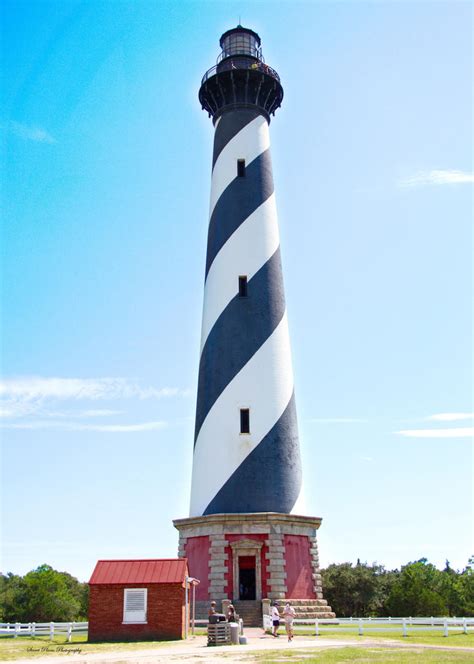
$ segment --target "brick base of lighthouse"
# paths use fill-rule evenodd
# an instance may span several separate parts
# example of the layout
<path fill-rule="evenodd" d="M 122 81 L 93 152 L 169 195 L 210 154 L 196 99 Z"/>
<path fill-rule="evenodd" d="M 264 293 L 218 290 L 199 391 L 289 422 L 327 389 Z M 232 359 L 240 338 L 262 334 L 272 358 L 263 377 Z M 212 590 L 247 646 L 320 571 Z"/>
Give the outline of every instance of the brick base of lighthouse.
<path fill-rule="evenodd" d="M 187 558 L 190 575 L 200 580 L 196 593 L 196 608 L 198 617 L 206 617 L 210 601 L 214 600 L 224 606 L 231 601 L 241 613 L 247 613 L 247 624 L 261 624 L 262 609 L 266 613 L 270 601 L 289 599 L 293 601 L 295 609 L 301 617 L 335 617 L 323 596 L 317 541 L 317 531 L 321 523 L 321 518 L 273 513 L 233 514 L 217 514 L 173 520 L 174 526 L 179 530 L 179 545 L 178 556 Z"/>

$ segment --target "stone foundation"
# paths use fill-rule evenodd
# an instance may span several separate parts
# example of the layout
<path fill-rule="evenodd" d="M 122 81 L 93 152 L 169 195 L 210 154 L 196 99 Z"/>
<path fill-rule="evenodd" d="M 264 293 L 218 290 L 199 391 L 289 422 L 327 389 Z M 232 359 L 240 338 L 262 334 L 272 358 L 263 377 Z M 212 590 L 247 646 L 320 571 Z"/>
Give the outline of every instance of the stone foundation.
<path fill-rule="evenodd" d="M 189 574 L 201 580 L 196 592 L 196 599 L 201 603 L 223 600 L 237 601 L 244 600 L 240 576 L 244 567 L 254 569 L 255 579 L 255 597 L 249 598 L 258 601 L 266 598 L 273 600 L 289 598 L 297 600 L 321 600 L 328 611 L 323 595 L 318 553 L 317 532 L 322 520 L 320 518 L 276 513 L 253 513 L 249 514 L 218 514 L 174 520 L 174 526 L 179 530 L 179 545 L 178 556 L 188 558 Z"/>

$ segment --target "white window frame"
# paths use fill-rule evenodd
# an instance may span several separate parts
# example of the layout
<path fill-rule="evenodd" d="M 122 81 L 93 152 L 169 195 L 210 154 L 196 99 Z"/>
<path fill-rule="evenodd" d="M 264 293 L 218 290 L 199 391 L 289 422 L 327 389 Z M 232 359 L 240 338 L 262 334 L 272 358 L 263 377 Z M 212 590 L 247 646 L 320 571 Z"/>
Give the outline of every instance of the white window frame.
<path fill-rule="evenodd" d="M 123 624 L 147 624 L 147 588 L 124 588 L 123 605 Z M 134 612 L 126 611 L 127 601 L 127 597 L 128 593 L 142 591 L 144 595 L 144 610 L 141 616 L 130 617 L 130 613 L 139 613 L 138 611 Z M 143 617 L 145 619 L 140 620 L 139 617 Z"/>

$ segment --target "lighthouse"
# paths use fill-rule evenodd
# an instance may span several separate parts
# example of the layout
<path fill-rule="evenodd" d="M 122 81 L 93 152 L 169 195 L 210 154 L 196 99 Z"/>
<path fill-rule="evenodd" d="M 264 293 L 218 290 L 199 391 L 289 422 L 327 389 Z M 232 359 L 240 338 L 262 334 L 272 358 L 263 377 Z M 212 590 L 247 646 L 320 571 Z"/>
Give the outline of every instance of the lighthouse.
<path fill-rule="evenodd" d="M 283 90 L 277 73 L 263 61 L 259 35 L 240 26 L 225 33 L 220 40 L 222 51 L 216 66 L 205 74 L 199 94 L 202 106 L 212 117 L 215 129 L 198 388 L 190 516 L 218 513 L 261 512 L 290 512 L 300 492 L 301 471 L 289 336 L 282 274 L 277 214 L 271 162 L 269 126 L 271 116 L 281 104 Z"/>
<path fill-rule="evenodd" d="M 209 114 L 214 126 L 214 140 L 201 339 L 189 518 L 173 521 L 180 534 L 179 555 L 187 557 L 191 575 L 200 579 L 197 599 L 204 605 L 212 599 L 235 603 L 248 622 L 259 624 L 271 600 L 288 598 L 308 616 L 333 617 L 323 597 L 316 534 L 321 518 L 291 514 L 301 490 L 302 474 L 288 324 L 280 252 L 280 244 L 270 148 L 269 123 L 283 101 L 283 88 L 277 72 L 264 61 L 259 34 L 240 25 L 222 34 L 217 62 L 203 77 L 199 93 L 200 106 Z"/>

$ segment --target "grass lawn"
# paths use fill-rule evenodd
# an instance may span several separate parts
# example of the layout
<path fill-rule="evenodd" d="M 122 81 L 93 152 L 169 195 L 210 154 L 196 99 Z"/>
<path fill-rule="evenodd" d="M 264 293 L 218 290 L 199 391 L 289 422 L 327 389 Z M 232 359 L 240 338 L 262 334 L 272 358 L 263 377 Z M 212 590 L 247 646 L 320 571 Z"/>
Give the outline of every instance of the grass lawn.
<path fill-rule="evenodd" d="M 261 664 L 278 664 L 286 662 L 297 664 L 311 664 L 315 663 L 334 664 L 350 664 L 354 662 L 378 662 L 398 664 L 459 664 L 472 662 L 472 654 L 452 651 L 428 651 L 415 648 L 408 650 L 390 650 L 378 648 L 356 648 L 352 647 L 331 649 L 318 652 L 302 650 L 291 652 L 272 651 L 271 653 L 255 654 L 254 662 Z"/>
<path fill-rule="evenodd" d="M 456 651 L 457 648 L 474 647 L 474 634 L 454 633 L 446 638 L 439 632 L 431 633 L 423 632 L 404 638 L 395 630 L 386 630 L 359 637 L 355 634 L 334 629 L 321 634 L 324 639 L 331 638 L 357 640 L 363 647 L 336 647 L 318 652 L 312 649 L 276 650 L 261 652 L 246 652 L 245 648 L 239 648 L 239 657 L 242 661 L 255 662 L 259 664 L 276 664 L 280 662 L 292 662 L 296 664 L 318 662 L 331 663 L 372 662 L 390 662 L 403 664 L 411 662 L 418 664 L 470 662 L 474 660 L 473 653 Z M 68 643 L 65 635 L 57 636 L 52 642 L 47 635 L 33 638 L 27 637 L 0 637 L 0 661 L 51 656 L 64 656 L 68 653 L 77 653 L 77 648 L 83 654 L 117 651 L 145 650 L 170 646 L 184 642 L 168 641 L 151 641 L 92 643 L 87 643 L 87 635 L 73 635 L 73 641 Z M 391 648 L 388 642 L 386 648 L 382 648 L 373 639 L 388 639 L 406 644 L 409 649 Z M 450 648 L 450 651 L 438 650 L 426 650 L 419 648 L 417 644 L 438 645 Z M 296 631 L 295 644 L 301 635 L 307 638 L 314 634 L 314 630 L 306 629 Z M 205 634 L 205 629 L 197 629 L 196 634 Z M 223 661 L 232 653 L 222 653 Z M 318 637 L 312 636 L 317 647 Z"/>
<path fill-rule="evenodd" d="M 143 650 L 162 647 L 176 642 L 170 641 L 111 642 L 103 643 L 87 643 L 87 635 L 74 635 L 71 643 L 67 643 L 67 638 L 63 635 L 55 637 L 53 641 L 49 641 L 49 636 L 41 636 L 33 638 L 27 637 L 0 637 L 0 661 L 41 657 L 46 656 L 63 656 L 74 653 L 79 649 L 84 654 L 107 651 L 134 650 Z"/>
<path fill-rule="evenodd" d="M 461 630 L 449 630 L 449 637 L 444 637 L 442 631 L 438 629 L 431 631 L 417 631 L 408 629 L 408 637 L 403 637 L 401 627 L 386 629 L 384 625 L 384 629 L 379 631 L 366 631 L 363 636 L 358 636 L 357 630 L 351 631 L 339 631 L 336 629 L 320 631 L 320 637 L 327 638 L 348 639 L 352 640 L 357 639 L 361 640 L 388 639 L 410 644 L 420 644 L 439 645 L 447 647 L 474 647 L 474 631 L 464 635 Z M 310 629 L 295 629 L 295 636 L 310 636 L 315 634 L 314 628 Z"/>

